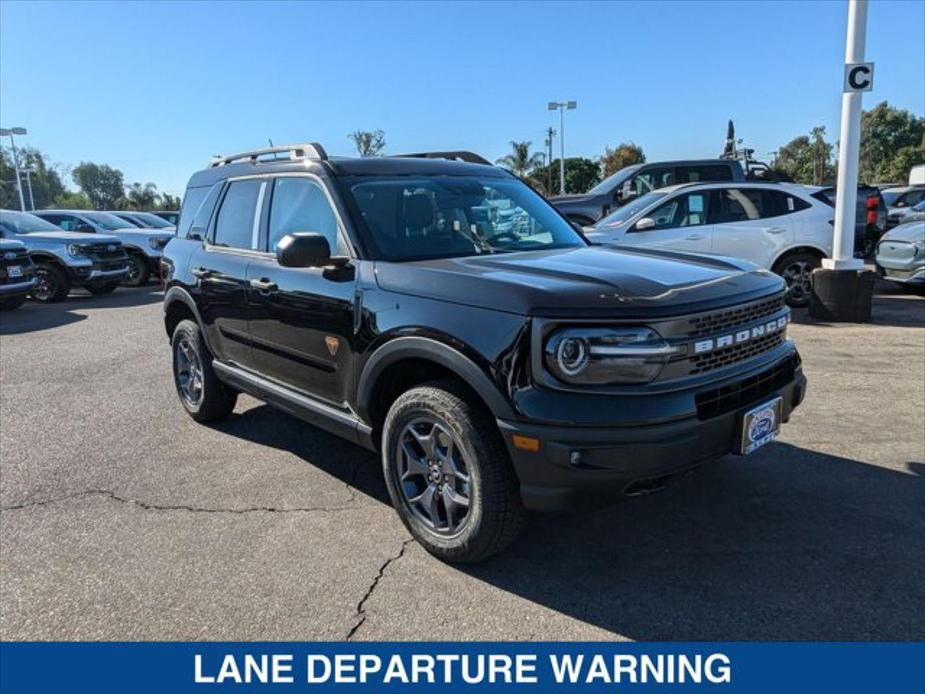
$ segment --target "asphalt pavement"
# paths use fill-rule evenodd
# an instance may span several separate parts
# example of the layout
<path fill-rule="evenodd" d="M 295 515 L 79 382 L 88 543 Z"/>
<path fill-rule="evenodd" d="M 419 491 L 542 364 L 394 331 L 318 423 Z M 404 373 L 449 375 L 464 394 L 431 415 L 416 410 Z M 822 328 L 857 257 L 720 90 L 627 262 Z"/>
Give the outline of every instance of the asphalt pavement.
<path fill-rule="evenodd" d="M 159 640 L 469 640 L 652 639 L 665 640 L 900 640 L 925 638 L 925 300 L 882 284 L 871 325 L 823 325 L 798 313 L 789 333 L 800 346 L 809 383 L 807 398 L 777 442 L 747 458 L 729 457 L 675 481 L 665 491 L 581 516 L 533 516 L 524 535 L 501 556 L 475 567 L 458 568 L 437 562 L 411 540 L 389 505 L 376 456 L 245 396 L 229 420 L 211 428 L 193 423 L 176 400 L 158 290 L 154 286 L 97 297 L 77 293 L 62 304 L 43 306 L 30 302 L 18 311 L 0 314 L 0 639 Z"/>

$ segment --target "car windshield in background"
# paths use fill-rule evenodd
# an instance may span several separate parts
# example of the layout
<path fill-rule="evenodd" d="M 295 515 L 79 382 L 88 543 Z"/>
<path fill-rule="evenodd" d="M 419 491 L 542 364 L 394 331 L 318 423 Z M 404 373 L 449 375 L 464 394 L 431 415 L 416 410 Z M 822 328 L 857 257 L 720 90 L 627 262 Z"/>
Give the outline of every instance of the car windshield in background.
<path fill-rule="evenodd" d="M 105 212 L 85 212 L 84 215 L 99 226 L 107 230 L 113 230 L 130 228 L 134 227 L 131 223 L 116 216 Z"/>
<path fill-rule="evenodd" d="M 618 226 L 626 222 L 653 203 L 665 196 L 664 192 L 651 192 L 637 198 L 629 203 L 619 208 L 599 221 L 593 226 L 597 229 L 601 229 L 611 227 Z"/>
<path fill-rule="evenodd" d="M 43 219 L 31 214 L 12 211 L 4 210 L 0 212 L 0 221 L 5 229 L 17 234 L 37 232 L 58 232 L 63 230 L 53 224 Z"/>
<path fill-rule="evenodd" d="M 154 214 L 145 212 L 133 212 L 131 215 L 147 228 L 173 228 L 170 223 Z"/>
<path fill-rule="evenodd" d="M 888 191 L 886 192 L 882 192 L 882 196 L 884 203 L 886 207 L 892 207 L 896 201 L 902 194 L 901 192 L 892 192 Z"/>
<path fill-rule="evenodd" d="M 346 187 L 357 209 L 370 245 L 378 258 L 397 261 L 551 249 L 584 246 L 586 242 L 575 229 L 529 187 L 514 179 L 470 176 L 395 177 L 374 176 L 345 178 Z"/>
<path fill-rule="evenodd" d="M 607 193 L 613 191 L 622 181 L 627 179 L 630 175 L 642 167 L 642 164 L 635 164 L 621 169 L 603 180 L 588 191 L 587 195 L 597 195 Z"/>

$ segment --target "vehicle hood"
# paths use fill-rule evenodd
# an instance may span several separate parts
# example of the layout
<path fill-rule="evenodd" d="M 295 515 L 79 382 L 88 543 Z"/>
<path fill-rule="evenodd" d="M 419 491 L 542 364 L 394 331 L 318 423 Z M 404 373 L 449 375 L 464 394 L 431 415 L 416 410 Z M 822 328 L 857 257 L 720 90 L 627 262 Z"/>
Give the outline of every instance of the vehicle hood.
<path fill-rule="evenodd" d="M 558 205 L 564 203 L 588 203 L 593 201 L 598 196 L 587 194 L 575 194 L 573 195 L 561 195 L 548 198 L 549 202 L 555 205 Z"/>
<path fill-rule="evenodd" d="M 887 241 L 920 242 L 925 241 L 925 221 L 918 221 L 904 224 L 896 227 L 885 234 L 881 237 L 880 242 Z"/>
<path fill-rule="evenodd" d="M 783 290 L 783 281 L 777 276 L 746 261 L 657 250 L 590 246 L 579 248 L 397 263 L 377 262 L 376 270 L 379 287 L 393 292 L 520 314 L 553 317 L 613 316 L 620 317 L 645 317 L 664 316 L 739 303 L 750 298 Z"/>
<path fill-rule="evenodd" d="M 79 232 L 70 232 L 66 231 L 48 232 L 43 231 L 18 235 L 23 242 L 28 243 L 29 240 L 44 241 L 49 241 L 63 243 L 77 243 L 81 244 L 94 243 L 98 244 L 107 243 L 121 244 L 120 240 L 114 236 L 103 234 L 91 234 Z"/>

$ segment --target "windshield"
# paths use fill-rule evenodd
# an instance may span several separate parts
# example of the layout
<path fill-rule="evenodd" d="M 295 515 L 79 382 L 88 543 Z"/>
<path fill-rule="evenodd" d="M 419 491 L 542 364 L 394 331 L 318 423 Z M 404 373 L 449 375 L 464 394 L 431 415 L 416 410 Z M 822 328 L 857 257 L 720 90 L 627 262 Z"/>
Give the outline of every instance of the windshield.
<path fill-rule="evenodd" d="M 370 177 L 345 177 L 344 181 L 370 246 L 378 259 L 401 261 L 586 246 L 586 242 L 574 228 L 534 191 L 517 179 L 470 176 L 451 176 L 397 177 L 374 176 Z"/>
<path fill-rule="evenodd" d="M 913 210 L 917 212 L 925 212 L 925 200 L 923 200 L 912 207 Z"/>
<path fill-rule="evenodd" d="M 137 221 L 139 225 L 145 228 L 173 228 L 171 224 L 165 220 L 151 213 L 145 212 L 131 212 L 131 218 Z"/>
<path fill-rule="evenodd" d="M 902 193 L 902 191 L 886 191 L 882 192 L 882 196 L 884 203 L 886 207 L 892 207 L 896 201 Z"/>
<path fill-rule="evenodd" d="M 647 208 L 653 203 L 666 196 L 664 192 L 651 192 L 635 199 L 598 221 L 594 226 L 595 229 L 600 229 L 618 226 L 628 221 L 638 213 Z"/>
<path fill-rule="evenodd" d="M 83 212 L 82 214 L 88 218 L 101 228 L 108 230 L 113 230 L 131 228 L 132 224 L 114 215 L 103 212 Z"/>
<path fill-rule="evenodd" d="M 606 178 L 588 191 L 588 195 L 595 195 L 608 193 L 612 191 L 631 175 L 642 167 L 641 163 L 635 165 L 627 166 Z"/>
<path fill-rule="evenodd" d="M 63 231 L 59 227 L 41 218 L 31 214 L 5 210 L 0 211 L 0 221 L 5 229 L 16 234 L 22 234 L 34 232 L 58 232 Z"/>

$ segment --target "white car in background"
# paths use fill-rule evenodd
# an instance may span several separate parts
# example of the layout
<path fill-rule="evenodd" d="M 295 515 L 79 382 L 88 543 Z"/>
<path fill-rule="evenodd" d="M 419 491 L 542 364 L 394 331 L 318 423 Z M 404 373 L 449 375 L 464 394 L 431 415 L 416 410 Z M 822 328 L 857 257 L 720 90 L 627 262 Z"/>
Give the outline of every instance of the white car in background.
<path fill-rule="evenodd" d="M 830 204 L 814 197 L 811 190 L 797 184 L 727 182 L 686 184 L 663 188 L 645 195 L 618 209 L 585 231 L 587 238 L 594 243 L 673 250 L 696 253 L 722 255 L 745 259 L 781 275 L 788 284 L 788 303 L 792 306 L 805 306 L 809 302 L 812 272 L 832 251 L 834 210 Z"/>

